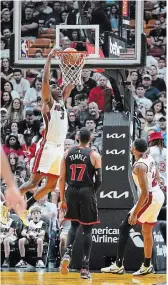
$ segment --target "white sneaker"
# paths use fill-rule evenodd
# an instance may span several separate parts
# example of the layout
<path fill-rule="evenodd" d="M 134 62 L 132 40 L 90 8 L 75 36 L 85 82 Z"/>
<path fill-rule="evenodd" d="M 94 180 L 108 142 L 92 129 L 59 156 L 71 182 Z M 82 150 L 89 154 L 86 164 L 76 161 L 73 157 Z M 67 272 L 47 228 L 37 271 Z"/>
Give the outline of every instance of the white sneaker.
<path fill-rule="evenodd" d="M 104 268 L 101 269 L 101 272 L 106 273 L 120 274 L 124 274 L 125 272 L 124 266 L 123 265 L 120 267 L 117 266 L 116 263 L 117 262 L 113 263 L 112 262 L 111 266 Z"/>
<path fill-rule="evenodd" d="M 149 267 L 145 267 L 144 264 L 142 264 L 139 270 L 133 273 L 134 276 L 146 275 L 152 273 L 154 273 L 154 269 L 152 264 L 151 263 Z"/>
<path fill-rule="evenodd" d="M 45 268 L 45 264 L 44 264 L 43 260 L 38 260 L 36 263 L 36 268 Z"/>
<path fill-rule="evenodd" d="M 21 259 L 15 266 L 15 267 L 26 268 L 28 265 L 29 264 L 25 261 Z"/>

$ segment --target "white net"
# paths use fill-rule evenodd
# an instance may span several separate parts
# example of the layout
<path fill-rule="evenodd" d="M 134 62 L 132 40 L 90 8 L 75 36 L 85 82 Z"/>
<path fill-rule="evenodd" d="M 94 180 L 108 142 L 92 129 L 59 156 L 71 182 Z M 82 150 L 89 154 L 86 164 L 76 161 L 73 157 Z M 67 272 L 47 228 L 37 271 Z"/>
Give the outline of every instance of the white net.
<path fill-rule="evenodd" d="M 82 85 L 81 78 L 82 69 L 85 63 L 86 52 L 70 52 L 72 51 L 66 52 L 61 52 L 57 51 L 55 56 L 57 60 L 58 60 L 62 75 L 62 81 L 63 85 L 69 85 L 67 84 L 72 83 L 75 85 Z"/>

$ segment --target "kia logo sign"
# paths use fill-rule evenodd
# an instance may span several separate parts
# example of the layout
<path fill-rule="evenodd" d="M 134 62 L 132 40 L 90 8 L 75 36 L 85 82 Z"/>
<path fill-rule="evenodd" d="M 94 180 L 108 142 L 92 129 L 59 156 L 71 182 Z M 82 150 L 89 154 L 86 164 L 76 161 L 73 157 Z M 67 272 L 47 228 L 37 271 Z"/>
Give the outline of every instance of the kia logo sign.
<path fill-rule="evenodd" d="M 116 155 L 120 155 L 120 154 L 124 155 L 125 154 L 125 150 L 118 151 L 117 149 L 112 149 L 114 150 L 106 150 L 106 154 L 109 155 L 109 154 Z"/>
<path fill-rule="evenodd" d="M 125 138 L 126 136 L 126 134 L 120 134 L 120 135 L 117 133 L 109 134 L 109 132 L 106 136 L 106 138 L 109 138 L 107 139 L 111 138 L 116 139 Z"/>
<path fill-rule="evenodd" d="M 125 166 L 121 166 L 119 167 L 115 165 L 111 166 L 108 166 L 108 164 L 105 168 L 106 171 L 110 171 L 108 170 L 113 171 L 121 171 L 119 170 L 124 171 L 125 170 Z"/>
<path fill-rule="evenodd" d="M 126 199 L 129 197 L 129 193 L 130 192 L 126 191 L 118 195 L 117 191 L 111 191 L 107 193 L 104 193 L 104 191 L 101 191 L 100 194 L 100 198 L 105 199 L 103 198 L 115 199 L 119 199 L 123 197 Z"/>

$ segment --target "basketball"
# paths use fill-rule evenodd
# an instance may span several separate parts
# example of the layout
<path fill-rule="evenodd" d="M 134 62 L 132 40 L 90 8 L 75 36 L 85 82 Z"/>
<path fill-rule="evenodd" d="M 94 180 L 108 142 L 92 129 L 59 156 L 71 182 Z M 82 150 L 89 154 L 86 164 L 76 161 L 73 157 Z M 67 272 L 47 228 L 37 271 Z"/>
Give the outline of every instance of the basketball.
<path fill-rule="evenodd" d="M 66 65 L 72 65 L 79 64 L 80 60 L 79 56 L 77 56 L 79 55 L 73 52 L 77 52 L 77 50 L 73 48 L 67 48 L 63 51 L 68 53 L 66 54 L 64 54 L 63 57 L 63 63 Z"/>

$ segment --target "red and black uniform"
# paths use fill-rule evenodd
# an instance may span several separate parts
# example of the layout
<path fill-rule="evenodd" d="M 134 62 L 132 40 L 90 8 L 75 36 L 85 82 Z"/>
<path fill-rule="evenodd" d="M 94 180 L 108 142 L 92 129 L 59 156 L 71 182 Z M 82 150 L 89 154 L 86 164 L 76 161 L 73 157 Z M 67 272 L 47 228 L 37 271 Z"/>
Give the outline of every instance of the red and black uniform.
<path fill-rule="evenodd" d="M 99 223 L 98 218 L 97 203 L 96 192 L 94 188 L 94 183 L 95 169 L 91 162 L 90 156 L 92 151 L 89 147 L 85 147 L 74 146 L 69 152 L 66 158 L 66 181 L 68 185 L 67 192 L 66 190 L 66 195 L 68 210 L 65 218 L 73 221 L 77 221 L 85 225 Z"/>

